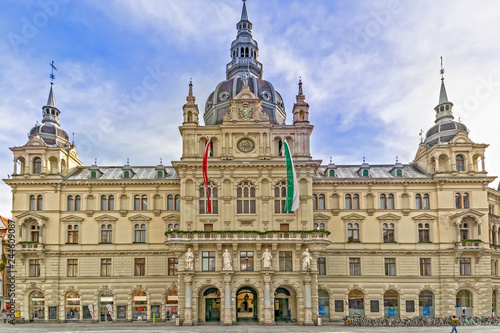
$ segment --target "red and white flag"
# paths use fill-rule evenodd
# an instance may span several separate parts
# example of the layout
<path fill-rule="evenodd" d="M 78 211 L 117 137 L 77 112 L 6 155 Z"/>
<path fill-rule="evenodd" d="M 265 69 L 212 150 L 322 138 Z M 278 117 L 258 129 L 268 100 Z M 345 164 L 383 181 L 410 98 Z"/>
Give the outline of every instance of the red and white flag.
<path fill-rule="evenodd" d="M 203 177 L 206 191 L 207 201 L 207 212 L 211 214 L 211 206 L 209 194 L 208 182 L 207 167 L 208 157 L 210 149 L 210 142 L 211 141 L 207 140 L 205 149 L 204 154 L 202 167 L 203 173 Z"/>

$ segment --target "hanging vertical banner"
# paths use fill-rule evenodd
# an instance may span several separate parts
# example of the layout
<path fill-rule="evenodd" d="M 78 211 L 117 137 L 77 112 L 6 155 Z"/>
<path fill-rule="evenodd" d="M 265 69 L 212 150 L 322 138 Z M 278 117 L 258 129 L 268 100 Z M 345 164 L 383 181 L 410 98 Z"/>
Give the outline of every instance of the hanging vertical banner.
<path fill-rule="evenodd" d="M 106 307 L 111 318 L 112 321 L 113 319 L 113 312 L 112 305 L 110 304 L 106 304 Z"/>
<path fill-rule="evenodd" d="M 211 211 L 211 206 L 209 194 L 208 180 L 207 169 L 208 160 L 208 156 L 210 149 L 210 140 L 207 140 L 204 153 L 202 168 L 203 172 L 203 177 L 206 191 L 207 201 L 207 212 L 210 213 Z"/>
<path fill-rule="evenodd" d="M 283 146 L 286 162 L 286 186 L 287 186 L 285 210 L 287 212 L 294 212 L 299 206 L 299 199 L 298 184 L 294 167 L 292 157 L 290 152 L 289 145 L 285 139 Z"/>
<path fill-rule="evenodd" d="M 94 305 L 90 304 L 88 305 L 88 309 L 90 313 L 92 319 L 94 319 L 94 311 L 93 306 Z"/>

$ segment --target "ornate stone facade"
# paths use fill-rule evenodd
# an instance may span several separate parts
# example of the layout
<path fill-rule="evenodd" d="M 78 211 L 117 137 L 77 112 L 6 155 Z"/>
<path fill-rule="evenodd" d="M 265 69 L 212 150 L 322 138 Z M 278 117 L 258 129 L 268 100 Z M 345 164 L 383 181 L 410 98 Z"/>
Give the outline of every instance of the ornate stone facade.
<path fill-rule="evenodd" d="M 179 318 L 185 326 L 213 320 L 229 325 L 238 321 L 253 320 L 269 326 L 280 320 L 313 325 L 320 315 L 325 319 L 339 319 L 345 316 L 445 316 L 457 313 L 484 317 L 495 313 L 500 281 L 498 277 L 500 213 L 500 192 L 487 187 L 494 179 L 484 169 L 486 144 L 474 143 L 453 119 L 452 104 L 447 99 L 443 81 L 439 105 L 435 108 L 437 128 L 417 148 L 416 158 L 411 164 L 363 165 L 324 165 L 311 157 L 309 111 L 301 84 L 292 112 L 293 124 L 284 125 L 284 103 L 268 82 L 261 81 L 262 65 L 257 61 L 258 49 L 250 34 L 251 28 L 245 6 L 238 26 L 238 37 L 231 49 L 232 59 L 226 71 L 231 92 L 223 93 L 224 85 L 217 86 L 218 97 L 207 100 L 206 115 L 216 126 L 199 126 L 199 110 L 190 84 L 181 130 L 182 156 L 170 166 L 82 166 L 74 147 L 61 135 L 53 138 L 33 130 L 25 146 L 13 148 L 15 167 L 11 179 L 3 180 L 13 188 L 13 212 L 19 235 L 17 293 L 21 317 L 39 320 L 143 320 Z M 286 185 L 285 161 L 281 152 L 284 139 L 291 147 L 299 185 L 300 207 L 293 213 L 284 212 Z M 59 113 L 51 86 L 46 121 L 59 130 Z M 209 140 L 208 192 L 202 177 L 202 157 Z M 207 191 L 211 198 L 211 212 L 208 212 Z M 105 306 L 111 305 L 112 316 Z"/>

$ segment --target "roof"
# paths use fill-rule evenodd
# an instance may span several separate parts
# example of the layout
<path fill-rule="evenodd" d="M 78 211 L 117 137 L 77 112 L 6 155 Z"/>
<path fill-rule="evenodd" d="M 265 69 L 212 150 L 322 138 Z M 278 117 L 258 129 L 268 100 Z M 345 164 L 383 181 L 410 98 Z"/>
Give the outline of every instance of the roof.
<path fill-rule="evenodd" d="M 432 177 L 416 165 L 411 164 L 403 165 L 402 169 L 403 173 L 402 177 L 395 176 L 390 172 L 394 167 L 393 163 L 392 165 L 369 165 L 369 177 L 362 177 L 358 171 L 361 167 L 361 165 L 338 165 L 332 170 L 335 170 L 335 177 L 330 177 L 327 172 L 328 166 L 324 165 L 319 167 L 314 177 L 316 179 L 327 179 L 331 178 L 348 179 L 385 179 L 389 178 L 398 179 L 412 178 L 417 179 L 430 179 Z"/>
<path fill-rule="evenodd" d="M 101 180 L 119 180 L 124 179 L 124 167 L 94 166 L 89 167 L 87 166 L 77 168 L 74 172 L 67 176 L 65 180 L 92 180 L 91 176 L 91 172 L 97 170 L 99 174 L 96 179 Z M 135 180 L 151 180 L 158 179 L 157 174 L 158 171 L 164 171 L 164 176 L 160 179 L 179 179 L 178 175 L 173 167 L 155 166 L 141 166 L 137 167 L 133 166 L 126 169 L 132 171 L 128 179 Z"/>

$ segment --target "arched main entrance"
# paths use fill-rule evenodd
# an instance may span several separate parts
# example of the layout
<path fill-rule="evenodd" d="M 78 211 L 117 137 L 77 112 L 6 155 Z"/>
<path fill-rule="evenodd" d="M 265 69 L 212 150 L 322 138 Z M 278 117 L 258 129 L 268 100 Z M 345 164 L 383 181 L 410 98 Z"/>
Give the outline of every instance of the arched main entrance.
<path fill-rule="evenodd" d="M 213 287 L 208 289 L 203 293 L 202 300 L 202 305 L 200 309 L 202 312 L 198 318 L 204 318 L 205 322 L 209 322 L 220 321 L 221 301 L 221 294 L 219 289 Z"/>
<path fill-rule="evenodd" d="M 434 305 L 433 294 L 431 291 L 425 290 L 419 294 L 419 313 L 420 317 L 434 317 Z"/>
<path fill-rule="evenodd" d="M 473 300 L 471 292 L 467 290 L 461 290 L 457 293 L 456 298 L 456 312 L 457 316 L 462 317 L 472 317 L 473 315 Z"/>
<path fill-rule="evenodd" d="M 353 290 L 348 294 L 349 316 L 350 317 L 364 317 L 364 296 L 362 292 L 358 290 Z"/>
<path fill-rule="evenodd" d="M 257 293 L 255 289 L 250 287 L 242 287 L 237 291 L 236 296 L 236 305 L 237 309 L 236 314 L 237 321 L 258 321 L 258 297 Z"/>
<path fill-rule="evenodd" d="M 387 317 L 392 317 L 399 318 L 400 313 L 399 302 L 399 296 L 397 292 L 392 290 L 391 290 L 384 292 L 384 316 Z"/>
<path fill-rule="evenodd" d="M 295 293 L 284 287 L 280 287 L 275 290 L 274 296 L 274 303 L 275 317 L 275 321 L 280 321 L 291 322 L 296 321 L 296 304 Z"/>
<path fill-rule="evenodd" d="M 45 303 L 44 294 L 40 291 L 34 291 L 30 293 L 29 298 L 29 307 L 30 319 L 33 320 L 41 320 L 45 319 L 44 313 L 44 309 Z"/>

